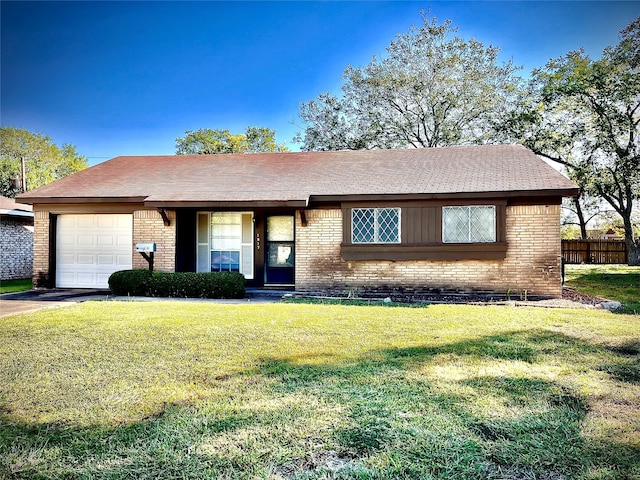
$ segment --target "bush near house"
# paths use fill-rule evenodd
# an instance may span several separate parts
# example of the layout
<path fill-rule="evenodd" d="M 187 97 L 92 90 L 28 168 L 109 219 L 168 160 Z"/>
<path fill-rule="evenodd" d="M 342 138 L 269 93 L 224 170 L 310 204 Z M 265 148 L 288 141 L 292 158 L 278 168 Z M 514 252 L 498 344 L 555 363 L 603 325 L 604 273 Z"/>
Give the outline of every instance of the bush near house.
<path fill-rule="evenodd" d="M 146 296 L 148 293 L 148 284 L 151 278 L 153 272 L 146 270 L 124 270 L 115 272 L 109 277 L 108 284 L 110 289 L 114 295 L 123 296 Z"/>
<path fill-rule="evenodd" d="M 179 297 L 198 298 L 243 298 L 245 293 L 245 279 L 243 275 L 235 272 L 206 272 L 196 273 L 190 272 L 178 273 L 152 272 L 148 270 L 126 270 L 113 273 L 109 279 L 109 287 L 114 295 L 123 296 Z"/>

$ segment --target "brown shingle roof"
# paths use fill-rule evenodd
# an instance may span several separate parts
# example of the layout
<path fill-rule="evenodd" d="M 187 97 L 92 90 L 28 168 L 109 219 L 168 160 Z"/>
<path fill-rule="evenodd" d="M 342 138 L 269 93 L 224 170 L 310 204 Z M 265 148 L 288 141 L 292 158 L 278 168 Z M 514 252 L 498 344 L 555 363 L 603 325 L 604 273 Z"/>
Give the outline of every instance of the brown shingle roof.
<path fill-rule="evenodd" d="M 11 211 L 28 212 L 33 212 L 33 206 L 25 204 L 17 203 L 15 199 L 2 196 L 0 196 L 0 211 L 7 212 Z"/>
<path fill-rule="evenodd" d="M 571 195 L 576 193 L 575 185 L 524 147 L 511 145 L 488 145 L 421 149 L 214 155 L 174 156 L 124 156 L 115 158 L 22 195 L 19 200 L 34 203 L 74 199 L 78 201 L 105 198 L 144 202 L 157 206 L 184 203 L 220 203 L 237 202 L 270 203 L 287 202 L 304 205 L 315 198 L 400 195 L 404 196 L 501 193 L 547 195 Z"/>

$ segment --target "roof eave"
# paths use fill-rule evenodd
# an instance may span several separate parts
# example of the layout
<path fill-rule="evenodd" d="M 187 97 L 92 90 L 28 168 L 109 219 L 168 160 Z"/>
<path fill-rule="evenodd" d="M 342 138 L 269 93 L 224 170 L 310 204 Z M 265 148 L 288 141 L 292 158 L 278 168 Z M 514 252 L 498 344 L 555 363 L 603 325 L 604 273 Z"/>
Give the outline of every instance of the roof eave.
<path fill-rule="evenodd" d="M 34 213 L 30 211 L 18 210 L 13 209 L 15 210 L 0 209 L 0 215 L 12 216 L 19 217 L 29 217 L 33 218 L 34 217 Z"/>
<path fill-rule="evenodd" d="M 432 193 L 398 194 L 360 194 L 338 195 L 312 195 L 309 203 L 316 204 L 342 202 L 383 201 L 395 200 L 399 201 L 410 200 L 434 200 L 457 199 L 507 198 L 574 197 L 578 195 L 578 188 L 560 188 L 558 189 L 530 190 L 494 191 L 466 192 Z"/>
<path fill-rule="evenodd" d="M 143 203 L 146 197 L 145 196 L 129 197 L 61 197 L 57 196 L 53 197 L 44 197 L 18 197 L 21 203 L 33 205 L 38 204 L 103 204 L 107 203 L 111 204 L 116 203 Z"/>
<path fill-rule="evenodd" d="M 144 206 L 158 208 L 274 208 L 278 207 L 301 208 L 305 208 L 309 205 L 307 200 L 278 200 L 220 201 L 170 201 L 155 200 L 144 202 Z"/>

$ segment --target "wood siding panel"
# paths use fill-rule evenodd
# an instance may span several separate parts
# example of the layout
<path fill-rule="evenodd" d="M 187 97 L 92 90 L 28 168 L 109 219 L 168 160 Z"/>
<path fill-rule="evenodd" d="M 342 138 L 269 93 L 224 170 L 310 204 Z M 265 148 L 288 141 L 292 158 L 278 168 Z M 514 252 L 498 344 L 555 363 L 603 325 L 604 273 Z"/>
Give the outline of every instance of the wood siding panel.
<path fill-rule="evenodd" d="M 344 208 L 343 211 L 343 216 L 342 220 L 343 226 L 343 242 L 351 244 L 351 237 L 352 233 L 351 228 L 352 208 Z"/>
<path fill-rule="evenodd" d="M 442 211 L 441 207 L 428 207 L 425 209 L 428 213 L 428 220 L 427 220 L 429 232 L 428 243 L 436 244 L 440 244 L 442 241 Z"/>
<path fill-rule="evenodd" d="M 506 242 L 506 205 L 496 205 L 496 242 Z"/>
<path fill-rule="evenodd" d="M 417 260 L 504 260 L 509 246 L 505 243 L 475 243 L 471 244 L 451 244 L 429 245 L 422 244 L 380 245 L 341 245 L 341 255 L 344 260 L 385 260 L 394 261 Z"/>
<path fill-rule="evenodd" d="M 408 207 L 402 209 L 402 219 L 401 223 L 402 227 L 401 239 L 402 243 L 422 243 L 422 223 L 421 217 L 422 213 L 422 208 L 416 207 Z"/>

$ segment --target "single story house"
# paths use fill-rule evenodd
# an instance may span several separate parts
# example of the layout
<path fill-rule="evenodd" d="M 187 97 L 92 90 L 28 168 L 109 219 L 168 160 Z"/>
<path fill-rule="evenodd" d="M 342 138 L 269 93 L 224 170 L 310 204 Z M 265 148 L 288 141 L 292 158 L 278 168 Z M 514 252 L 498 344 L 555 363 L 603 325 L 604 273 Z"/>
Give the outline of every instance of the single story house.
<path fill-rule="evenodd" d="M 250 288 L 294 288 L 298 291 L 369 294 L 401 292 L 418 294 L 439 291 L 487 292 L 522 292 L 542 296 L 561 296 L 560 204 L 563 197 L 577 194 L 577 186 L 525 148 L 514 144 L 418 149 L 177 156 L 120 156 L 19 196 L 20 201 L 33 204 L 35 215 L 34 282 L 41 287 L 105 287 L 112 271 L 147 267 L 147 263 L 135 250 L 136 243 L 156 243 L 155 269 L 165 271 L 237 271 L 243 273 Z"/>
<path fill-rule="evenodd" d="M 14 199 L 0 196 L 0 280 L 23 279 L 32 277 L 33 255 L 34 215 L 31 205 L 17 203 Z"/>

